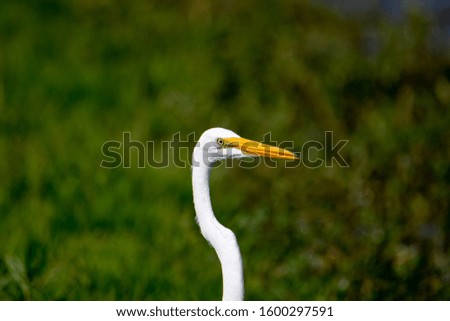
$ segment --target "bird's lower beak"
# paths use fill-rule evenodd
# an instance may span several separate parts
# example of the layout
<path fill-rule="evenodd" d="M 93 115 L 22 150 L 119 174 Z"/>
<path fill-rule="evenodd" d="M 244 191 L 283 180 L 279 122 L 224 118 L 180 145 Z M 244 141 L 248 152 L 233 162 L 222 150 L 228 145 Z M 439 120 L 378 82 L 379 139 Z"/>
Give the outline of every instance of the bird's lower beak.
<path fill-rule="evenodd" d="M 250 156 L 257 156 L 273 158 L 286 159 L 292 160 L 299 159 L 295 154 L 285 149 L 273 146 L 239 137 L 234 138 L 229 138 L 223 139 L 226 147 L 231 147 L 240 149 L 244 153 Z"/>

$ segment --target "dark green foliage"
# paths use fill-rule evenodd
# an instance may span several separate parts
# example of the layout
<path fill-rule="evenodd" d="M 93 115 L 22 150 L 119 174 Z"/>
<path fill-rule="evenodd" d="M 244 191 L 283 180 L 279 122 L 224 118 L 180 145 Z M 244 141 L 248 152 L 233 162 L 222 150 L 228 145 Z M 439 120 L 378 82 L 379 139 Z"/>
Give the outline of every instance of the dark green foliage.
<path fill-rule="evenodd" d="M 430 30 L 425 18 L 413 14 L 404 25 L 391 25 L 378 18 L 368 22 L 342 19 L 324 8 L 312 6 L 305 1 L 98 1 L 76 0 L 72 1 L 1 1 L 0 8 L 0 300 L 216 300 L 221 298 L 221 273 L 216 255 L 199 233 L 192 204 L 189 167 L 137 168 L 137 153 L 133 150 L 131 168 L 101 169 L 103 142 L 122 139 L 122 132 L 130 132 L 133 140 L 156 142 L 156 158 L 161 157 L 160 142 L 180 132 L 182 138 L 215 126 L 227 127 L 246 137 L 260 141 L 269 130 L 276 141 L 293 140 L 297 152 L 307 140 L 325 141 L 324 131 L 334 131 L 334 140 L 350 140 L 341 153 L 351 167 L 284 168 L 285 162 L 277 162 L 277 168 L 215 168 L 211 180 L 213 205 L 219 220 L 236 232 L 244 261 L 247 300 L 450 300 L 450 165 L 450 58 L 430 49 Z M 183 160 L 191 158 L 186 151 L 180 153 Z"/>

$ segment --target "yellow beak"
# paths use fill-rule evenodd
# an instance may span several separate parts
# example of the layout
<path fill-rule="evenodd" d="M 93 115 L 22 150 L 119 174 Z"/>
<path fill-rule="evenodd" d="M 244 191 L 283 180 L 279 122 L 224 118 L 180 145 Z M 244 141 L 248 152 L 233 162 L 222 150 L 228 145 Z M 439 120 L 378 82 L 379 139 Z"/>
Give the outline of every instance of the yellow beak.
<path fill-rule="evenodd" d="M 223 138 L 224 143 L 224 147 L 231 147 L 239 149 L 246 154 L 250 156 L 257 156 L 273 158 L 287 159 L 291 160 L 300 159 L 295 154 L 285 149 L 280 148 L 273 146 L 250 140 L 243 138 L 237 137 L 235 138 Z"/>

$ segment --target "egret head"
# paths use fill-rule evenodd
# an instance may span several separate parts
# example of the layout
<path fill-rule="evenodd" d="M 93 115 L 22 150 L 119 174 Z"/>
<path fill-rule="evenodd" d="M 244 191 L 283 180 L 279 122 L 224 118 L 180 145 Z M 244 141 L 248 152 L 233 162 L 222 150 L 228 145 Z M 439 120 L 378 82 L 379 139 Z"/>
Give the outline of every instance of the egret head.
<path fill-rule="evenodd" d="M 279 158 L 293 160 L 299 158 L 294 154 L 287 150 L 250 140 L 241 137 L 237 134 L 230 130 L 221 128 L 212 128 L 205 131 L 201 136 L 194 150 L 194 162 L 202 162 L 207 165 L 210 166 L 217 161 L 229 158 L 258 157 L 264 157 Z"/>

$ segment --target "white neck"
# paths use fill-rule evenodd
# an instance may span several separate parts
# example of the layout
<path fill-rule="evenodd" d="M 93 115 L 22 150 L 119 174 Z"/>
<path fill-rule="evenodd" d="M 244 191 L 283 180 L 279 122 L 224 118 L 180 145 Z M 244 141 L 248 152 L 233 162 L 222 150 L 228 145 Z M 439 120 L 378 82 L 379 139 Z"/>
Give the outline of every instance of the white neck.
<path fill-rule="evenodd" d="M 223 280 L 223 300 L 243 300 L 244 291 L 243 280 L 243 272 L 242 261 L 237 241 L 233 232 L 219 223 L 214 215 L 211 204 L 209 188 L 209 179 L 211 168 L 201 161 L 195 164 L 192 169 L 192 177 L 194 202 L 197 219 L 202 234 L 215 250 L 219 258 L 221 264 Z"/>

